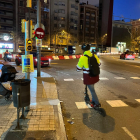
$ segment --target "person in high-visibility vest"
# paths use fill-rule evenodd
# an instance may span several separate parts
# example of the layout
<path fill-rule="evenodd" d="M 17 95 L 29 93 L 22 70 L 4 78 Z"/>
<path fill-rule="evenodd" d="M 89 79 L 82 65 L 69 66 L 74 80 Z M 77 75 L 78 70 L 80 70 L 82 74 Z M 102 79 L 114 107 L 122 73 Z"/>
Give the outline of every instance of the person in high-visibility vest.
<path fill-rule="evenodd" d="M 81 56 L 77 65 L 77 71 L 83 70 L 83 81 L 86 86 L 87 84 L 87 88 L 88 87 L 90 91 L 92 96 L 92 100 L 90 101 L 91 103 L 91 107 L 99 107 L 102 105 L 99 102 L 99 101 L 94 88 L 94 84 L 98 82 L 99 80 L 99 75 L 98 75 L 95 77 L 90 77 L 89 72 L 88 58 L 85 56 L 84 55 L 89 55 L 87 56 L 92 57 L 93 54 L 90 51 L 90 45 L 87 45 L 83 44 L 81 48 L 83 50 L 84 54 L 83 56 Z M 97 55 L 95 53 L 94 56 L 96 59 L 98 64 L 100 65 L 100 61 Z"/>

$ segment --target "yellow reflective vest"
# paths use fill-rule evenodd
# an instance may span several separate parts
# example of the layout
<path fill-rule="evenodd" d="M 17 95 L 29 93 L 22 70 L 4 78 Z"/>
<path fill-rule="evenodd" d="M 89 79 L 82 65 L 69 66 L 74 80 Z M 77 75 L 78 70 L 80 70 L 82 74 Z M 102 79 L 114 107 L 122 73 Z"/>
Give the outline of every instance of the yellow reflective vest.
<path fill-rule="evenodd" d="M 89 68 L 88 61 L 88 57 L 84 56 L 81 56 L 77 65 L 77 71 L 79 71 L 83 70 L 83 76 L 84 84 L 89 85 L 94 84 L 99 81 L 99 76 L 94 77 L 90 77 L 89 74 Z M 86 52 L 85 50 L 84 55 L 89 55 L 87 56 L 92 57 L 93 55 L 90 51 L 90 50 L 87 51 Z M 97 55 L 94 54 L 95 59 L 96 58 L 98 64 L 100 64 L 100 61 Z"/>

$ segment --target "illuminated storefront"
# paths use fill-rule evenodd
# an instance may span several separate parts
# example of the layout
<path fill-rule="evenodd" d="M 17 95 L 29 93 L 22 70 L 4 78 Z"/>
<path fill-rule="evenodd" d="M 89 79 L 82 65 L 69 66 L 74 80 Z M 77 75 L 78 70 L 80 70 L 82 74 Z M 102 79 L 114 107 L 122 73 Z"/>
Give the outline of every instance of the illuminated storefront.
<path fill-rule="evenodd" d="M 10 51 L 8 52 L 13 52 L 14 46 L 12 43 L 0 43 L 0 58 L 2 58 L 6 50 Z"/>

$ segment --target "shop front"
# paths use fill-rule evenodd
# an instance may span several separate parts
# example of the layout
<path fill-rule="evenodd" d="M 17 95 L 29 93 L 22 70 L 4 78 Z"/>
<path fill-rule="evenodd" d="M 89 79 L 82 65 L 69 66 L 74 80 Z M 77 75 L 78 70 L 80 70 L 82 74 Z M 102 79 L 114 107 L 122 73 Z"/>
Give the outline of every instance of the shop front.
<path fill-rule="evenodd" d="M 6 51 L 7 49 L 9 52 L 13 52 L 14 48 L 14 44 L 12 43 L 1 43 L 0 41 L 0 58 L 3 58 L 4 54 Z"/>

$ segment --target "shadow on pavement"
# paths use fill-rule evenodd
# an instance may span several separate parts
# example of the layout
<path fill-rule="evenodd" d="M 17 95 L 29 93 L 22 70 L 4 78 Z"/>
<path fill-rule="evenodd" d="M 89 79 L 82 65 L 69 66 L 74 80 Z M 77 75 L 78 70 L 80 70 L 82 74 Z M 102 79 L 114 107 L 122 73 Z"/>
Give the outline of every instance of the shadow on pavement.
<path fill-rule="evenodd" d="M 97 110 L 90 109 L 91 113 L 83 113 L 83 123 L 88 127 L 93 130 L 98 130 L 100 132 L 104 133 L 108 133 L 114 130 L 115 126 L 115 122 L 114 118 L 113 118 L 110 116 L 106 115 L 106 113 L 104 109 L 103 108 L 99 108 L 101 109 L 97 111 Z"/>
<path fill-rule="evenodd" d="M 55 132 L 56 131 L 51 130 L 53 131 L 27 131 L 29 132 L 23 131 L 9 132 L 5 138 L 4 140 L 57 140 L 54 138 Z"/>

